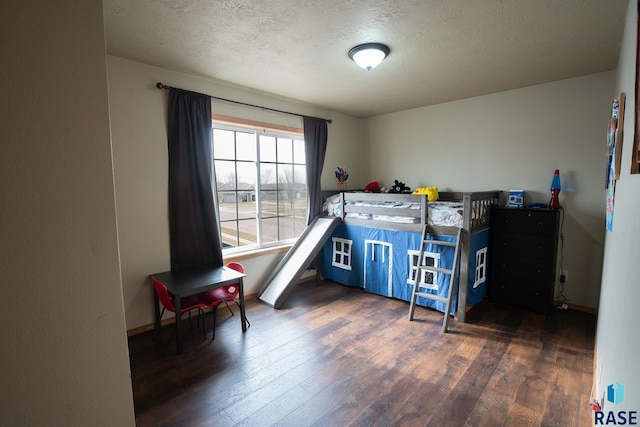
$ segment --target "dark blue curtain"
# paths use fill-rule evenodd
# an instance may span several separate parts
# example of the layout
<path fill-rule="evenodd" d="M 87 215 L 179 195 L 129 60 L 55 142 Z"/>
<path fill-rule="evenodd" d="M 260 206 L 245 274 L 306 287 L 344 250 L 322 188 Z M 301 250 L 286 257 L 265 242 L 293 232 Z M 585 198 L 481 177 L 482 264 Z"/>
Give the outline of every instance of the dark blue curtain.
<path fill-rule="evenodd" d="M 307 224 L 309 224 L 318 216 L 322 214 L 321 175 L 326 153 L 328 134 L 328 128 L 326 120 L 309 117 L 304 116 L 303 121 L 305 146 L 306 166 L 306 177 L 308 193 L 308 213 Z"/>
<path fill-rule="evenodd" d="M 182 269 L 206 264 L 223 265 L 221 241 L 218 231 L 213 191 L 212 139 L 211 101 L 209 96 L 177 89 L 169 89 L 168 116 L 169 188 L 169 208 L 171 265 L 171 269 Z"/>

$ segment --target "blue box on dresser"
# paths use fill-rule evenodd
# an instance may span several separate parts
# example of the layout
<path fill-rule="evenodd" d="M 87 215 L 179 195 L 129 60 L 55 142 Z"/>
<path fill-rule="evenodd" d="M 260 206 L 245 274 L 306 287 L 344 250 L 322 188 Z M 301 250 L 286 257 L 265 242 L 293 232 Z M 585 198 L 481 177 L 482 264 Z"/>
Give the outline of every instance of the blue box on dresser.
<path fill-rule="evenodd" d="M 512 207 L 522 207 L 524 203 L 524 190 L 509 190 L 509 195 L 508 202 L 507 206 Z"/>

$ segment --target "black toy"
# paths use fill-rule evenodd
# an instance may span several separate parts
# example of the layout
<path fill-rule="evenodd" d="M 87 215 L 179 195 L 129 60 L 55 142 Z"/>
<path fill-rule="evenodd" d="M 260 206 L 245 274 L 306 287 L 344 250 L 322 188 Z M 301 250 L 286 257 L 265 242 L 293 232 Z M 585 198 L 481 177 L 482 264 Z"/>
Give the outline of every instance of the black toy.
<path fill-rule="evenodd" d="M 389 191 L 391 193 L 410 193 L 411 191 L 410 187 L 406 186 L 405 183 L 395 180 L 394 184 Z"/>

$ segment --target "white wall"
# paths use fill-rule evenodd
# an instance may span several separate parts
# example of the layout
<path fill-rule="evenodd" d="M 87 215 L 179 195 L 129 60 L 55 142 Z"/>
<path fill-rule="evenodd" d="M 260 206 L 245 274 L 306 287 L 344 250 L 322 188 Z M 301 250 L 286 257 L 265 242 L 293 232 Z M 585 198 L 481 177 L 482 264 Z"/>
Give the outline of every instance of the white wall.
<path fill-rule="evenodd" d="M 361 188 L 368 182 L 368 164 L 362 160 L 361 120 L 278 98 L 116 57 L 108 56 L 108 64 L 110 104 L 122 275 L 127 328 L 133 329 L 153 322 L 152 288 L 147 277 L 151 273 L 168 270 L 170 266 L 167 187 L 168 173 L 166 124 L 167 110 L 167 92 L 156 88 L 156 82 L 229 99 L 334 120 L 328 127 L 328 147 L 322 178 L 322 189 L 336 189 L 334 171 L 336 166 L 348 166 L 350 173 L 349 185 Z M 232 116 L 302 128 L 302 118 L 214 101 L 212 113 Z M 245 293 L 250 294 L 257 293 L 266 277 L 284 254 L 279 252 L 241 261 L 246 267 Z"/>
<path fill-rule="evenodd" d="M 549 203 L 549 189 L 554 169 L 560 169 L 563 190 L 559 198 L 565 212 L 564 231 L 564 257 L 563 268 L 569 271 L 565 292 L 571 303 L 593 308 L 597 307 L 602 264 L 604 232 L 604 215 L 605 137 L 615 78 L 614 71 L 583 77 L 379 116 L 367 119 L 363 132 L 369 144 L 371 179 L 381 180 L 389 186 L 396 178 L 412 188 L 435 185 L 442 190 L 464 191 L 525 189 L 525 203 L 538 202 Z"/>
<path fill-rule="evenodd" d="M 637 305 L 640 300 L 639 278 L 640 274 L 640 223 L 637 216 L 640 211 L 640 175 L 630 175 L 632 145 L 634 136 L 635 74 L 636 39 L 637 23 L 636 1 L 630 0 L 623 41 L 619 59 L 617 88 L 616 93 L 625 92 L 627 97 L 625 118 L 621 178 L 616 184 L 613 231 L 606 233 L 604 262 L 596 341 L 596 396 L 600 401 L 605 394 L 607 386 L 617 381 L 624 383 L 626 391 L 625 402 L 616 407 L 610 404 L 603 409 L 607 410 L 640 411 L 640 370 L 637 365 L 640 352 L 640 343 L 637 329 L 640 324 L 640 312 Z"/>
<path fill-rule="evenodd" d="M 129 426 L 135 425 L 120 275 L 109 124 L 104 30 L 101 0 L 2 2 L 0 17 L 0 86 L 0 128 L 3 134 L 0 149 L 0 195 L 0 274 L 2 278 L 2 308 L 0 312 L 0 424 L 8 426 Z"/>

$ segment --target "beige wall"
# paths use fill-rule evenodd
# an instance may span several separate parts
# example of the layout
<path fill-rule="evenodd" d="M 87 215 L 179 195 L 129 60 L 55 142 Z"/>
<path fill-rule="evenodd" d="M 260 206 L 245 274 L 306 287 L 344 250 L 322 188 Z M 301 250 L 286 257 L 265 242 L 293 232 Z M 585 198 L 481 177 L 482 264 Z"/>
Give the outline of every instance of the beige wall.
<path fill-rule="evenodd" d="M 565 213 L 564 232 L 564 269 L 569 271 L 565 292 L 571 303 L 597 308 L 602 264 L 604 232 L 604 214 L 605 136 L 615 76 L 614 71 L 593 75 L 370 118 L 365 121 L 364 136 L 369 145 L 371 180 L 381 180 L 388 185 L 398 178 L 412 188 L 435 185 L 444 190 L 463 191 L 525 189 L 525 203 L 549 201 L 549 189 L 554 169 L 560 169 L 563 190 L 559 197 Z"/>
<path fill-rule="evenodd" d="M 62 0 L 58 1 L 2 2 L 0 17 L 0 54 L 3 59 L 0 69 L 0 128 L 3 134 L 0 149 L 0 212 L 0 272 L 2 279 L 2 308 L 0 312 L 0 424 L 8 426 L 130 426 L 135 425 L 120 275 L 109 124 L 105 47 L 101 0 Z"/>
<path fill-rule="evenodd" d="M 150 324 L 153 320 L 152 289 L 147 277 L 151 273 L 168 270 L 170 265 L 167 200 L 167 185 L 168 175 L 166 126 L 167 108 L 167 93 L 155 87 L 156 82 L 216 96 L 297 113 L 332 119 L 333 123 L 329 124 L 329 139 L 322 184 L 325 189 L 336 188 L 334 172 L 336 166 L 348 166 L 351 174 L 349 184 L 362 187 L 366 182 L 368 164 L 362 161 L 361 121 L 336 113 L 262 94 L 116 57 L 108 56 L 109 94 L 111 117 L 122 276 L 127 328 L 131 329 Z M 212 112 L 302 128 L 302 118 L 214 101 Z M 243 260 L 247 273 L 245 284 L 247 294 L 257 293 L 266 277 L 282 257 L 281 253 Z"/>
<path fill-rule="evenodd" d="M 629 5 L 624 36 L 619 60 L 616 93 L 625 92 L 627 96 L 622 159 L 621 176 L 616 185 L 613 230 L 606 233 L 604 264 L 596 341 L 597 345 L 597 362 L 595 375 L 596 385 L 595 397 L 607 405 L 603 398 L 608 385 L 618 381 L 624 384 L 626 389 L 625 400 L 621 405 L 615 406 L 609 404 L 602 409 L 616 411 L 638 411 L 640 407 L 640 371 L 637 366 L 640 347 L 637 328 L 640 323 L 640 311 L 637 306 L 640 299 L 639 279 L 640 275 L 640 223 L 637 216 L 640 211 L 640 175 L 630 175 L 634 129 L 633 113 L 635 102 L 635 67 L 636 53 L 637 9 L 636 1 L 630 0 Z"/>
<path fill-rule="evenodd" d="M 413 187 L 437 184 L 442 189 L 470 191 L 475 190 L 522 188 L 527 192 L 526 202 L 547 202 L 553 169 L 560 168 L 563 185 L 560 201 L 565 209 L 563 268 L 569 271 L 565 294 L 573 304 L 597 308 L 602 264 L 604 207 L 602 188 L 604 179 L 603 140 L 615 74 L 610 72 L 360 120 L 285 100 L 115 57 L 108 56 L 109 82 L 122 273 L 127 328 L 131 329 L 151 323 L 153 319 L 152 293 L 147 278 L 148 273 L 166 270 L 170 266 L 167 208 L 166 92 L 154 88 L 157 82 L 250 103 L 334 119 L 329 126 L 329 144 L 322 182 L 323 188 L 335 188 L 333 172 L 337 165 L 349 167 L 351 188 L 360 188 L 374 179 L 388 184 L 398 179 Z M 214 101 L 214 112 L 300 127 L 299 118 Z M 272 254 L 243 261 L 248 270 L 247 293 L 257 292 L 266 276 L 283 254 Z"/>

